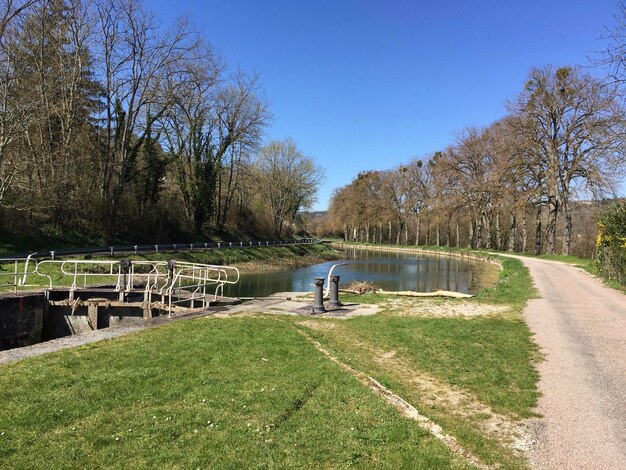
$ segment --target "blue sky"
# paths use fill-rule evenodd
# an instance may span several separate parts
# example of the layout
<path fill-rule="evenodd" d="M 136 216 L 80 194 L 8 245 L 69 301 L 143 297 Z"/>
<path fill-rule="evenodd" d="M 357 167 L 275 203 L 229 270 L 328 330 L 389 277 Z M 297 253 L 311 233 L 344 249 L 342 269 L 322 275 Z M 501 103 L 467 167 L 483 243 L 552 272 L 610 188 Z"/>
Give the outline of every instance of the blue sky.
<path fill-rule="evenodd" d="M 589 65 L 588 57 L 607 45 L 600 39 L 605 27 L 613 25 L 618 1 L 600 0 L 453 1 L 261 0 L 193 0 L 189 1 L 145 0 L 146 8 L 153 11 L 165 26 L 176 16 L 187 15 L 231 67 L 259 74 L 274 117 L 266 133 L 265 140 L 292 137 L 303 151 L 314 158 L 326 171 L 326 181 L 320 188 L 317 210 L 325 209 L 333 189 L 349 183 L 361 170 L 386 169 L 443 148 L 454 141 L 456 134 L 466 126 L 485 126 L 505 115 L 505 103 L 520 91 L 531 67 L 550 65 Z"/>

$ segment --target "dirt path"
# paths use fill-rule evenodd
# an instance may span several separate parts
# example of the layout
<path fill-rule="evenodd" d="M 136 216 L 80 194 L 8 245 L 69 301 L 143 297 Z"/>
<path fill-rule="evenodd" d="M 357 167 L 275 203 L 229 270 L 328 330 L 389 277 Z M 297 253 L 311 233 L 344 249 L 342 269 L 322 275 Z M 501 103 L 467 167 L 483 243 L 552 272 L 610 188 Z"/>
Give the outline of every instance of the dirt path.
<path fill-rule="evenodd" d="M 626 295 L 605 286 L 597 279 L 574 267 L 560 263 L 526 258 L 520 258 L 529 269 L 542 298 L 530 301 L 524 313 L 525 318 L 545 356 L 545 360 L 538 365 L 540 376 L 539 390 L 542 394 L 537 411 L 545 417 L 537 422 L 537 445 L 527 454 L 533 468 L 548 469 L 626 469 Z"/>

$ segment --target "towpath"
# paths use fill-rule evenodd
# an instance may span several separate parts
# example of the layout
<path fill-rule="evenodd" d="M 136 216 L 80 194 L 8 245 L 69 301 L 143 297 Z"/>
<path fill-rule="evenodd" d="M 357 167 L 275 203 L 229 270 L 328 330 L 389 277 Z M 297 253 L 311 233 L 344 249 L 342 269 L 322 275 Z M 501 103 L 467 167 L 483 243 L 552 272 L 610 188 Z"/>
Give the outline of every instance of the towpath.
<path fill-rule="evenodd" d="M 537 443 L 527 454 L 533 469 L 626 469 L 626 295 L 605 286 L 597 279 L 575 267 L 561 263 L 520 257 L 530 272 L 542 298 L 530 301 L 523 314 L 546 360 L 538 364 L 540 376 L 539 389 L 541 393 L 537 411 L 544 417 L 536 422 Z"/>

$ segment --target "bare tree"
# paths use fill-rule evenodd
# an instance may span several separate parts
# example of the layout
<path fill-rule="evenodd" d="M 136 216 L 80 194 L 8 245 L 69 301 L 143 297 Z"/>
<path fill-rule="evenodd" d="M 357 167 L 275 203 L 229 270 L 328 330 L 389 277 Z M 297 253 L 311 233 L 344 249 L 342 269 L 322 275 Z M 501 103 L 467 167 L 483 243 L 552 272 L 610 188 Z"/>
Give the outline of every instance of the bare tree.
<path fill-rule="evenodd" d="M 417 159 L 410 162 L 407 166 L 408 192 L 407 203 L 409 212 L 412 213 L 415 219 L 415 246 L 419 245 L 422 219 L 424 218 L 431 201 L 432 191 L 432 164 Z"/>
<path fill-rule="evenodd" d="M 20 68 L 16 61 L 16 49 L 18 45 L 17 37 L 24 19 L 38 0 L 15 1 L 11 0 L 0 0 L 0 7 L 0 205 L 2 205 L 7 191 L 11 188 L 18 173 L 19 162 L 16 156 L 7 156 L 7 149 L 16 138 L 24 132 L 27 117 L 34 107 L 32 103 L 32 97 L 19 92 Z"/>
<path fill-rule="evenodd" d="M 622 143 L 624 134 L 623 110 L 618 101 L 616 88 L 586 74 L 575 68 L 565 67 L 556 69 L 549 67 L 542 69 L 533 69 L 523 93 L 519 97 L 514 110 L 525 117 L 524 123 L 528 125 L 527 134 L 528 150 L 535 153 L 533 160 L 544 166 L 549 210 L 547 233 L 547 253 L 555 252 L 555 233 L 558 210 L 562 210 L 565 220 L 562 252 L 569 255 L 572 229 L 571 200 L 578 190 L 586 190 L 597 195 L 615 191 L 616 185 L 624 171 L 625 156 Z"/>
<path fill-rule="evenodd" d="M 170 108 L 176 95 L 168 86 L 167 75 L 188 61 L 198 59 L 197 54 L 203 52 L 198 46 L 199 40 L 197 35 L 193 33 L 185 19 L 179 19 L 170 30 L 162 32 L 152 15 L 144 10 L 136 0 L 97 0 L 97 12 L 100 30 L 97 35 L 99 40 L 98 57 L 99 73 L 104 83 L 103 132 L 100 191 L 103 203 L 106 227 L 112 230 L 119 205 L 128 181 L 128 173 L 133 156 L 137 153 L 150 129 Z"/>
<path fill-rule="evenodd" d="M 217 95 L 213 125 L 215 136 L 214 144 L 215 152 L 215 158 L 219 165 L 221 170 L 218 174 L 217 199 L 216 203 L 217 211 L 216 225 L 221 228 L 226 222 L 234 195 L 238 187 L 240 164 L 247 155 L 258 147 L 262 133 L 270 118 L 269 108 L 265 100 L 258 95 L 258 76 L 249 77 L 239 70 L 227 85 Z"/>
<path fill-rule="evenodd" d="M 309 207 L 314 202 L 318 187 L 324 177 L 323 169 L 316 165 L 312 158 L 306 156 L 298 148 L 293 140 L 289 139 L 282 141 L 271 141 L 260 150 L 254 165 L 254 169 L 260 194 L 267 198 L 267 202 L 271 215 L 276 236 L 281 238 L 285 222 L 294 219 L 299 210 Z"/>

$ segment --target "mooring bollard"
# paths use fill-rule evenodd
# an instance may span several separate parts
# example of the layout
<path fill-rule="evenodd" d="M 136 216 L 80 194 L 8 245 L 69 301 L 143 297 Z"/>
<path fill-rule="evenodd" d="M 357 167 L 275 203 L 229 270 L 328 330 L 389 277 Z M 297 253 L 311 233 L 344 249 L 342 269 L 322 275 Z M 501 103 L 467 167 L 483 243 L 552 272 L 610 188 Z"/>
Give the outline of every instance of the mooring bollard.
<path fill-rule="evenodd" d="M 329 304 L 329 308 L 339 308 L 343 305 L 339 300 L 339 285 L 340 275 L 330 275 L 330 289 Z"/>
<path fill-rule="evenodd" d="M 323 302 L 323 292 L 324 278 L 318 277 L 314 279 L 315 293 L 315 297 L 314 304 L 312 308 L 312 314 L 318 313 L 322 313 L 326 312 Z"/>

